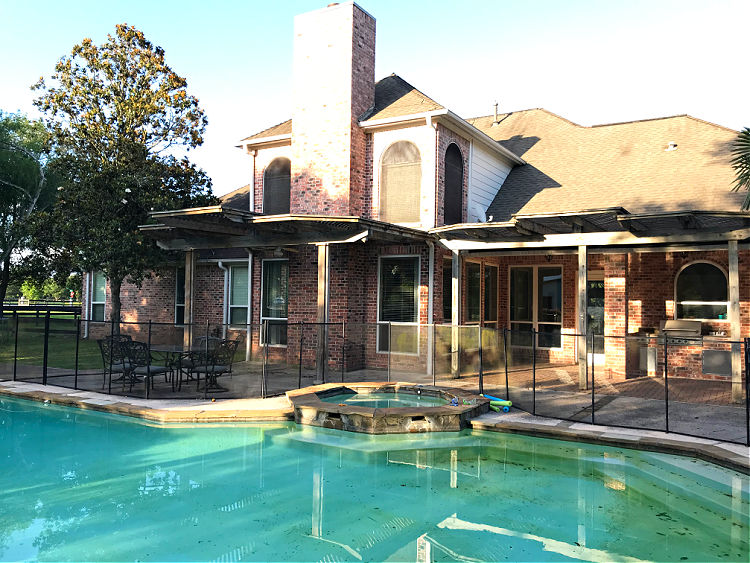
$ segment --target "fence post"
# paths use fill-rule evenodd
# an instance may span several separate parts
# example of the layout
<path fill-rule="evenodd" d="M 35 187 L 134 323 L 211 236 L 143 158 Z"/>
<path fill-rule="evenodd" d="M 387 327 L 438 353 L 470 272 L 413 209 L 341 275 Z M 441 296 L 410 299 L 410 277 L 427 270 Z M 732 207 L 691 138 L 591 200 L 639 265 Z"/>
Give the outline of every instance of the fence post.
<path fill-rule="evenodd" d="M 207 318 L 206 322 L 205 341 L 204 354 L 205 364 L 204 387 L 204 399 L 207 399 L 208 383 L 209 377 L 208 366 L 209 356 L 208 358 L 209 335 L 209 321 Z M 200 376 L 198 373 L 196 392 L 199 390 Z"/>
<path fill-rule="evenodd" d="M 299 357 L 298 380 L 298 389 L 301 388 L 302 378 L 303 354 L 304 335 L 303 337 L 304 329 L 304 325 L 303 321 L 298 323 L 299 329 Z"/>
<path fill-rule="evenodd" d="M 19 322 L 19 316 L 16 312 L 15 319 L 15 335 L 14 352 L 13 375 L 13 381 L 16 381 L 17 375 L 18 344 Z"/>
<path fill-rule="evenodd" d="M 77 382 L 79 370 L 79 354 L 81 319 L 76 315 L 76 340 L 75 351 L 74 384 L 74 389 L 77 389 Z"/>
<path fill-rule="evenodd" d="M 343 383 L 345 379 L 345 362 L 346 356 L 345 358 L 346 344 L 346 327 L 345 320 L 342 320 L 342 333 L 341 356 L 341 382 Z"/>
<path fill-rule="evenodd" d="M 263 346 L 264 344 L 261 388 L 261 392 L 262 398 L 266 398 L 267 394 L 267 378 L 268 356 L 269 352 L 268 333 L 268 319 L 264 320 L 261 328 L 263 337 Z"/>
<path fill-rule="evenodd" d="M 664 382 L 665 404 L 665 431 L 669 433 L 669 403 L 668 380 L 668 335 L 664 333 Z"/>
<path fill-rule="evenodd" d="M 532 415 L 536 414 L 535 409 L 536 411 L 536 354 L 537 334 L 536 330 L 532 328 Z"/>
<path fill-rule="evenodd" d="M 44 337 L 43 360 L 43 385 L 47 385 L 48 365 L 48 351 L 49 335 L 50 313 L 48 310 L 45 316 L 44 331 Z"/>
<path fill-rule="evenodd" d="M 750 353 L 749 348 L 750 342 L 750 338 L 744 338 L 745 354 L 745 402 L 746 434 L 746 445 L 750 446 Z"/>
<path fill-rule="evenodd" d="M 153 385 L 153 380 L 152 375 L 150 370 L 151 364 L 151 349 L 152 327 L 152 320 L 149 318 L 148 325 L 147 350 L 147 366 L 145 382 L 146 386 L 146 398 L 149 399 L 150 393 L 149 380 L 151 380 L 151 385 Z"/>
<path fill-rule="evenodd" d="M 503 327 L 503 348 L 504 364 L 505 380 L 506 394 L 505 399 L 510 401 L 509 390 L 508 365 L 507 348 L 507 327 Z"/>
<path fill-rule="evenodd" d="M 480 323 L 478 326 L 478 348 L 479 372 L 478 376 L 479 382 L 479 394 L 483 396 L 483 355 L 482 328 Z"/>
<path fill-rule="evenodd" d="M 593 331 L 590 332 L 591 344 L 591 414 L 591 424 L 595 424 L 595 359 L 596 355 L 595 342 L 595 337 Z M 588 337 L 586 340 L 586 355 L 585 353 L 586 368 L 588 371 Z"/>
<path fill-rule="evenodd" d="M 391 330 L 391 321 L 388 321 L 388 346 L 387 369 L 387 382 L 391 382 L 391 355 L 392 351 Z"/>
<path fill-rule="evenodd" d="M 113 357 L 114 337 L 114 319 L 110 319 L 111 327 L 110 333 L 109 352 L 109 364 L 108 394 L 111 394 L 112 380 L 112 365 Z M 123 372 L 123 379 L 125 376 L 125 372 Z M 124 388 L 124 382 L 123 385 Z"/>
<path fill-rule="evenodd" d="M 433 321 L 432 326 L 432 340 L 433 344 L 432 349 L 432 355 L 430 359 L 432 367 L 432 385 L 435 386 L 436 384 L 435 360 L 436 352 L 436 325 Z"/>

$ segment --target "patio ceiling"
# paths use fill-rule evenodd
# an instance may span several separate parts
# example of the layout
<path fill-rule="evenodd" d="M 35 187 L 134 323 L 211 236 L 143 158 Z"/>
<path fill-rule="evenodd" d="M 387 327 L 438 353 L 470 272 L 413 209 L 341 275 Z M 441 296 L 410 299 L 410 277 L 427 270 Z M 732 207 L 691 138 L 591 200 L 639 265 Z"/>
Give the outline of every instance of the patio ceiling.
<path fill-rule="evenodd" d="M 371 220 L 348 216 L 282 215 L 265 215 L 219 206 L 206 207 L 150 213 L 155 223 L 139 227 L 144 234 L 156 239 L 160 247 L 170 250 L 182 250 L 224 248 L 265 248 L 329 243 L 333 244 L 348 243 L 370 240 L 399 244 L 434 240 L 434 236 L 422 231 Z"/>

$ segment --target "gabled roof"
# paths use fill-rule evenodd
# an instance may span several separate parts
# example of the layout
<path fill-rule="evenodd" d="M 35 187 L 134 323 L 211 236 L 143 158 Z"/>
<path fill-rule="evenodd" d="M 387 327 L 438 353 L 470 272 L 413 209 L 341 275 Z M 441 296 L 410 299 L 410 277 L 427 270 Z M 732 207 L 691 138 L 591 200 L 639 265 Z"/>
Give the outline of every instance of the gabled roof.
<path fill-rule="evenodd" d="M 416 114 L 445 108 L 415 88 L 396 74 L 391 75 L 375 83 L 374 106 L 361 118 L 367 120 L 375 120 Z M 242 142 L 251 141 L 284 135 L 290 135 L 292 131 L 292 120 L 290 119 L 242 139 Z"/>
<path fill-rule="evenodd" d="M 246 211 L 249 210 L 250 198 L 250 185 L 248 184 L 224 195 L 219 198 L 222 206 Z"/>
<path fill-rule="evenodd" d="M 744 196 L 731 190 L 734 179 L 731 157 L 731 147 L 737 132 L 686 115 L 589 127 L 581 126 L 543 109 L 534 109 L 500 115 L 496 124 L 492 115 L 466 120 L 528 163 L 512 170 L 487 211 L 494 221 L 507 221 L 516 214 L 554 213 L 620 206 L 634 214 L 694 210 L 739 210 Z"/>
<path fill-rule="evenodd" d="M 392 73 L 391 75 L 379 81 L 375 85 L 374 105 L 372 109 L 361 117 L 360 121 L 366 121 L 397 117 L 422 113 L 445 108 L 427 96 L 397 75 Z"/>
<path fill-rule="evenodd" d="M 292 120 L 289 119 L 285 121 L 268 128 L 245 138 L 241 141 L 247 141 L 265 138 L 291 134 L 292 130 Z"/>

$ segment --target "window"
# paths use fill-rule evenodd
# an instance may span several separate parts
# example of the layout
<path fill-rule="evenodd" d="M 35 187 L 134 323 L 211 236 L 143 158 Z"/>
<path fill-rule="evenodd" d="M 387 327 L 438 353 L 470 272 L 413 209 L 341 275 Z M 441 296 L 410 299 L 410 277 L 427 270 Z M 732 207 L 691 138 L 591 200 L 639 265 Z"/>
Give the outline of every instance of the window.
<path fill-rule="evenodd" d="M 101 272 L 93 272 L 92 277 L 91 306 L 91 320 L 103 322 L 105 318 L 106 288 L 106 276 Z"/>
<path fill-rule="evenodd" d="M 480 322 L 481 285 L 481 264 L 468 262 L 466 267 L 467 281 L 467 312 L 466 314 L 467 322 Z"/>
<path fill-rule="evenodd" d="M 378 331 L 378 352 L 385 352 L 418 354 L 418 325 L 419 283 L 419 256 L 409 256 L 407 257 L 384 257 L 380 259 L 378 319 L 380 323 Z M 400 325 L 395 323 L 411 323 L 411 325 Z"/>
<path fill-rule="evenodd" d="M 175 290 L 175 304 L 174 321 L 175 325 L 184 325 L 185 303 L 185 268 L 177 268 L 175 276 L 176 283 Z"/>
<path fill-rule="evenodd" d="M 229 324 L 236 325 L 244 325 L 248 323 L 248 265 L 234 265 L 229 267 L 230 278 L 229 289 Z"/>
<path fill-rule="evenodd" d="M 444 224 L 447 225 L 461 223 L 463 216 L 463 159 L 460 150 L 456 144 L 451 144 L 446 151 L 445 157 L 444 170 L 445 193 L 444 196 Z"/>
<path fill-rule="evenodd" d="M 384 153 L 381 161 L 380 178 L 380 220 L 394 223 L 419 222 L 420 218 L 421 168 L 421 160 L 419 150 L 413 143 L 406 141 L 400 141 L 389 146 Z"/>
<path fill-rule="evenodd" d="M 484 267 L 484 325 L 491 328 L 497 328 L 498 312 L 498 266 L 486 265 Z"/>
<path fill-rule="evenodd" d="M 263 212 L 268 215 L 281 214 L 288 214 L 290 210 L 291 163 L 289 159 L 285 158 L 277 158 L 272 161 L 265 170 L 263 186 Z"/>
<path fill-rule="evenodd" d="M 727 319 L 728 305 L 728 285 L 726 276 L 720 268 L 708 262 L 697 262 L 684 267 L 678 274 L 676 282 L 676 318 L 681 319 L 692 319 L 721 320 Z"/>
<path fill-rule="evenodd" d="M 261 324 L 268 320 L 268 344 L 274 346 L 287 346 L 288 296 L 288 287 L 289 275 L 288 260 L 284 259 L 273 260 L 263 260 L 262 269 L 261 316 Z M 262 342 L 265 343 L 265 335 L 262 335 Z"/>
<path fill-rule="evenodd" d="M 532 331 L 537 330 L 537 345 L 541 348 L 559 348 L 561 344 L 562 312 L 562 269 L 558 267 L 535 267 L 512 267 L 510 273 L 510 297 L 511 343 L 518 346 L 532 346 Z"/>
<path fill-rule="evenodd" d="M 442 281 L 443 299 L 443 316 L 444 322 L 452 323 L 452 261 L 448 259 L 443 261 L 443 277 Z"/>

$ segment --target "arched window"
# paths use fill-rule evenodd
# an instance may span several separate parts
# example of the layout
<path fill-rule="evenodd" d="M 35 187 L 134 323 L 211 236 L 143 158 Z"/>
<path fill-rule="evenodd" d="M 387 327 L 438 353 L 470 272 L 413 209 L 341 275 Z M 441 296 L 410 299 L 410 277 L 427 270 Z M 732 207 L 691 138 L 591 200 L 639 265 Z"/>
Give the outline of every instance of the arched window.
<path fill-rule="evenodd" d="M 706 262 L 696 262 L 686 266 L 678 273 L 675 287 L 676 314 L 678 319 L 727 319 L 728 301 L 728 285 L 725 273 L 716 265 Z"/>
<path fill-rule="evenodd" d="M 457 145 L 452 143 L 445 152 L 444 173 L 445 188 L 444 201 L 444 224 L 449 225 L 463 222 L 463 159 L 460 151 Z"/>
<path fill-rule="evenodd" d="M 419 150 L 413 143 L 406 141 L 400 141 L 393 144 L 386 149 L 381 160 L 380 179 L 380 220 L 395 223 L 420 222 L 421 160 Z"/>
<path fill-rule="evenodd" d="M 268 215 L 283 214 L 288 214 L 290 211 L 290 202 L 291 164 L 289 158 L 277 158 L 272 161 L 266 169 L 264 174 L 263 195 L 263 213 Z"/>

